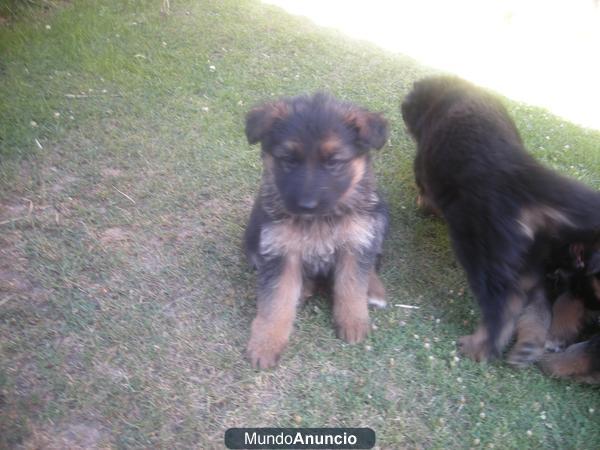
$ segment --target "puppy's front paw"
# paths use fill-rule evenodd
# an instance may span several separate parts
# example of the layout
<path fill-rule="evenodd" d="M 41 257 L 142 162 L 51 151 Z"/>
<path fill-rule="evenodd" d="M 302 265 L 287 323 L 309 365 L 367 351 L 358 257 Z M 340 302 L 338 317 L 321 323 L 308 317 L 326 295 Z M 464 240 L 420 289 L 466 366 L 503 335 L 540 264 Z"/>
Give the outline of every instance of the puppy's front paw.
<path fill-rule="evenodd" d="M 370 323 L 368 317 L 366 319 L 360 318 L 345 318 L 342 320 L 336 320 L 336 324 L 337 336 L 350 344 L 358 343 L 364 340 L 368 335 L 370 328 Z"/>
<path fill-rule="evenodd" d="M 546 351 L 553 353 L 559 352 L 563 351 L 566 347 L 566 343 L 563 341 L 559 339 L 553 338 L 551 338 L 546 341 L 545 346 Z"/>
<path fill-rule="evenodd" d="M 541 358 L 544 353 L 544 345 L 537 342 L 517 342 L 508 355 L 507 360 L 508 363 L 518 368 L 523 368 L 535 362 Z"/>
<path fill-rule="evenodd" d="M 257 318 L 253 321 L 251 336 L 246 349 L 248 358 L 255 369 L 268 369 L 276 366 L 282 353 L 286 346 L 288 341 L 287 334 L 278 333 L 276 329 L 269 327 L 269 324 Z"/>
<path fill-rule="evenodd" d="M 477 362 L 484 362 L 490 359 L 491 351 L 487 342 L 487 339 L 482 338 L 481 334 L 477 332 L 470 335 L 466 335 L 459 338 L 458 342 L 459 351 L 464 355 L 472 359 Z"/>
<path fill-rule="evenodd" d="M 283 348 L 277 350 L 268 345 L 261 343 L 250 341 L 247 348 L 247 354 L 253 368 L 262 370 L 272 368 L 276 366 L 279 360 Z"/>

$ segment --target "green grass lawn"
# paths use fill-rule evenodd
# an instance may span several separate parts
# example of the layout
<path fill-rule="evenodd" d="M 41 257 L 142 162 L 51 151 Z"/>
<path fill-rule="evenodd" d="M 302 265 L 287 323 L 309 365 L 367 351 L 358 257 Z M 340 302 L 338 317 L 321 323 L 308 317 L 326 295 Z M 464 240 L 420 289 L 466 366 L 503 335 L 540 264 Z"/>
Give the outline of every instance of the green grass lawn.
<path fill-rule="evenodd" d="M 517 371 L 500 361 L 485 365 L 456 357 L 454 339 L 473 330 L 479 314 L 451 251 L 443 222 L 417 214 L 411 164 L 415 151 L 400 117 L 399 104 L 415 80 L 433 71 L 408 58 L 390 54 L 253 1 L 173 1 L 170 16 L 160 16 L 160 1 L 74 1 L 0 24 L 0 447 L 49 448 L 221 448 L 225 428 L 236 426 L 368 426 L 376 430 L 379 448 L 562 448 L 595 449 L 600 447 L 600 389 L 544 377 L 535 368 Z M 371 313 L 376 328 L 366 342 L 351 347 L 334 337 L 330 305 L 325 299 L 314 299 L 300 312 L 291 342 L 276 371 L 254 372 L 242 355 L 254 314 L 254 278 L 240 251 L 241 236 L 260 177 L 259 149 L 248 146 L 243 133 L 245 112 L 256 102 L 319 89 L 384 113 L 392 125 L 389 143 L 374 156 L 381 186 L 391 206 L 391 228 L 382 271 L 392 307 Z M 538 108 L 506 101 L 530 150 L 545 163 L 600 189 L 600 134 L 571 125 Z M 408 311 L 394 304 L 411 304 L 421 308 Z"/>

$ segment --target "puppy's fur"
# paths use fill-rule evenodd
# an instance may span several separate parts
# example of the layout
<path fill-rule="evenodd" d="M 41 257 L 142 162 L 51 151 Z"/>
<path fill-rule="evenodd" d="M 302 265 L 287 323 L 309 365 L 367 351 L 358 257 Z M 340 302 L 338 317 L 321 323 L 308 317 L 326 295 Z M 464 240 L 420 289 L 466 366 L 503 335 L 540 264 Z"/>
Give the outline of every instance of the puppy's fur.
<path fill-rule="evenodd" d="M 315 281 L 323 280 L 333 285 L 333 314 L 338 336 L 350 343 L 362 341 L 369 331 L 368 298 L 381 303 L 384 297 L 384 289 L 375 272 L 376 261 L 381 253 L 383 240 L 388 224 L 387 209 L 376 190 L 369 149 L 380 149 L 386 143 L 388 130 L 386 120 L 380 115 L 347 103 L 342 103 L 325 94 L 319 93 L 312 96 L 287 98 L 255 108 L 248 113 L 246 121 L 246 134 L 250 144 L 261 143 L 263 166 L 262 183 L 252 211 L 245 235 L 246 254 L 258 271 L 257 315 L 252 324 L 247 352 L 253 367 L 268 368 L 275 365 L 289 338 L 299 300 L 310 295 Z"/>
<path fill-rule="evenodd" d="M 587 334 L 587 330 L 591 328 L 597 333 L 599 325 L 598 318 L 600 311 L 600 240 L 594 245 L 590 246 L 580 243 L 569 245 L 569 253 L 572 264 L 567 267 L 561 267 L 559 275 L 562 290 L 554 303 L 552 311 L 552 319 L 547 346 L 551 350 L 560 352 L 546 354 L 539 363 L 543 371 L 555 377 L 568 378 L 590 383 L 600 383 L 600 333 L 583 342 L 575 343 Z M 560 351 L 566 346 L 566 350 Z"/>
<path fill-rule="evenodd" d="M 548 353 L 541 359 L 540 364 L 542 370 L 549 375 L 555 377 L 572 379 L 581 382 L 593 384 L 600 384 L 600 334 L 596 334 L 588 340 L 571 345 L 565 351 L 558 353 Z"/>
<path fill-rule="evenodd" d="M 402 105 L 403 118 L 418 147 L 414 167 L 416 180 L 420 195 L 430 207 L 440 212 L 447 223 L 455 254 L 466 272 L 470 286 L 482 310 L 482 322 L 476 332 L 459 340 L 462 352 L 479 362 L 498 356 L 517 331 L 517 343 L 508 360 L 517 365 L 524 365 L 541 356 L 550 317 L 544 295 L 543 279 L 548 252 L 563 242 L 574 242 L 600 230 L 600 193 L 551 171 L 532 158 L 525 149 L 516 127 L 502 104 L 495 96 L 457 77 L 437 76 L 418 81 Z M 532 318 L 540 322 L 533 325 L 526 322 Z M 533 337 L 529 330 L 539 330 Z M 518 323 L 521 316 L 526 323 Z"/>

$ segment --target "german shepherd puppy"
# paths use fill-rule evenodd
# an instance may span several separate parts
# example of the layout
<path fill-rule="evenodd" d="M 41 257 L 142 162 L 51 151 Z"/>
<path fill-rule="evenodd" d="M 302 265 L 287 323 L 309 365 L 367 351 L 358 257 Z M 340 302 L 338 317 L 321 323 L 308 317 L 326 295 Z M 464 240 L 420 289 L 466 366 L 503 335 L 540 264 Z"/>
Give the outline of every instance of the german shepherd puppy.
<path fill-rule="evenodd" d="M 552 376 L 564 378 L 572 378 L 579 381 L 600 384 L 600 333 L 593 336 L 588 340 L 577 343 L 591 326 L 598 333 L 598 316 L 600 312 L 600 239 L 595 245 L 579 243 L 569 245 L 570 266 L 560 268 L 558 275 L 562 291 L 552 306 L 552 322 L 550 327 L 547 348 L 558 353 L 547 353 L 539 363 L 543 371 Z"/>
<path fill-rule="evenodd" d="M 547 290 L 554 301 L 552 307 L 552 321 L 549 332 L 547 348 L 553 351 L 559 351 L 572 344 L 581 336 L 587 326 L 595 321 L 595 312 L 600 312 L 600 240 L 592 244 L 580 242 L 568 245 L 559 261 L 563 261 L 554 272 L 548 276 L 549 286 Z"/>
<path fill-rule="evenodd" d="M 387 140 L 388 132 L 387 122 L 381 115 L 335 99 L 323 93 L 312 95 L 286 98 L 254 108 L 248 114 L 246 120 L 246 134 L 250 144 L 261 143 L 263 166 L 262 181 L 245 234 L 245 247 L 248 258 L 258 271 L 257 314 L 252 323 L 247 353 L 253 367 L 262 369 L 274 366 L 287 343 L 292 330 L 297 306 L 302 297 L 310 296 L 315 280 L 326 280 L 333 288 L 333 316 L 338 336 L 350 343 L 361 342 L 369 332 L 368 299 L 375 303 L 384 302 L 384 289 L 375 272 L 376 262 L 382 250 L 382 244 L 388 225 L 387 208 L 377 191 L 369 150 L 381 148 Z"/>
<path fill-rule="evenodd" d="M 517 129 L 500 100 L 489 93 L 459 78 L 448 76 L 436 76 L 417 81 L 402 105 L 402 115 L 409 131 L 418 144 L 414 166 L 415 176 L 422 202 L 441 214 L 447 223 L 455 254 L 466 272 L 469 284 L 482 310 L 482 322 L 473 334 L 461 338 L 458 343 L 463 353 L 477 361 L 487 360 L 500 354 L 516 332 L 517 342 L 508 358 L 514 365 L 524 365 L 534 361 L 542 354 L 550 317 L 544 286 L 545 266 L 553 248 L 565 242 L 576 242 L 581 238 L 600 230 L 600 193 L 548 169 L 535 160 L 525 149 Z"/>

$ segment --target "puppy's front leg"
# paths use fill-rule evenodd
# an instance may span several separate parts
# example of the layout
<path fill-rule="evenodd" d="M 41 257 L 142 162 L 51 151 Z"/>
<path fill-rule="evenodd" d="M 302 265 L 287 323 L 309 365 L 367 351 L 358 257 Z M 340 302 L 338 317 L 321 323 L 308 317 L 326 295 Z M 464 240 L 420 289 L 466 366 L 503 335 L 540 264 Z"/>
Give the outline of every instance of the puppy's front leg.
<path fill-rule="evenodd" d="M 350 344 L 362 341 L 367 336 L 370 327 L 368 311 L 368 271 L 361 267 L 356 255 L 350 250 L 341 250 L 335 267 L 333 315 L 338 336 Z"/>
<path fill-rule="evenodd" d="M 247 348 L 248 356 L 254 368 L 265 369 L 275 366 L 287 343 L 292 330 L 298 304 L 302 289 L 302 268 L 299 256 L 294 254 L 273 258 L 265 262 L 259 269 L 258 278 L 257 315 L 252 323 L 250 339 Z"/>

